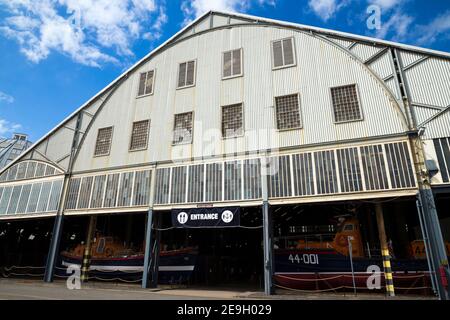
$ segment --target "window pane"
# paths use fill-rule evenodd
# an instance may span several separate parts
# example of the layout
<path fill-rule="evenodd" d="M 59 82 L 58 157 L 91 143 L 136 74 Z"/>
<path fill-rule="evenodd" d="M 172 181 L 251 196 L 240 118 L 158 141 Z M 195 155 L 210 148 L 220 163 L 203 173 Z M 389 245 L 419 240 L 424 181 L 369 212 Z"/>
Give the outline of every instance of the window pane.
<path fill-rule="evenodd" d="M 338 159 L 340 175 L 341 186 L 342 192 L 350 192 L 361 191 L 363 190 L 362 183 L 361 172 L 360 168 L 357 148 L 351 148 L 347 149 L 343 149 L 337 150 Z"/>
<path fill-rule="evenodd" d="M 305 154 L 299 154 L 293 155 L 293 162 L 294 184 L 295 189 L 294 192 L 296 196 L 305 196 L 314 194 L 313 176 L 312 155 L 310 152 Z"/>
<path fill-rule="evenodd" d="M 222 163 L 215 163 L 213 164 L 206 164 L 206 201 L 222 201 Z"/>
<path fill-rule="evenodd" d="M 282 130 L 287 129 L 300 128 L 301 126 L 298 95 L 297 94 L 293 95 L 278 97 L 276 99 L 277 126 L 277 128 Z"/>
<path fill-rule="evenodd" d="M 148 144 L 149 128 L 149 120 L 144 120 L 146 121 L 141 121 L 133 123 L 132 133 L 130 146 L 130 150 L 137 150 L 146 149 Z"/>
<path fill-rule="evenodd" d="M 359 120 L 362 118 L 359 105 L 357 93 L 356 85 L 348 85 L 350 86 L 337 87 L 331 89 L 333 108 L 334 108 L 335 122 L 344 122 L 348 121 Z"/>
<path fill-rule="evenodd" d="M 101 208 L 102 206 L 103 196 L 106 179 L 106 178 L 105 174 L 101 176 L 96 176 L 94 180 L 94 185 L 93 187 L 90 208 Z"/>
<path fill-rule="evenodd" d="M 111 144 L 112 138 L 112 133 L 113 129 L 112 127 L 109 127 L 105 128 L 99 129 L 96 143 L 95 152 L 94 156 L 108 155 L 110 151 Z"/>
<path fill-rule="evenodd" d="M 243 119 L 242 104 L 235 104 L 237 105 L 226 106 L 222 107 L 222 133 L 223 137 L 231 137 L 238 136 L 243 134 Z"/>
<path fill-rule="evenodd" d="M 121 207 L 126 207 L 130 206 L 131 201 L 131 197 L 133 182 L 133 177 L 134 173 L 132 172 L 128 172 L 126 173 L 122 173 L 121 176 L 119 193 L 118 202 L 118 206 Z"/>
<path fill-rule="evenodd" d="M 77 207 L 79 209 L 84 209 L 89 207 L 89 204 L 91 193 L 93 181 L 93 177 L 84 177 L 82 180 L 80 190 L 80 194 Z"/>
<path fill-rule="evenodd" d="M 225 162 L 225 200 L 240 200 L 242 197 L 242 171 L 241 166 L 242 166 L 240 161 Z"/>
<path fill-rule="evenodd" d="M 382 147 L 381 145 L 374 145 L 370 146 L 360 147 L 361 155 L 363 166 L 364 174 L 366 185 L 366 190 L 375 190 L 388 189 L 387 177 L 385 163 L 384 163 Z"/>
<path fill-rule="evenodd" d="M 186 198 L 186 185 L 187 167 L 174 167 L 173 169 L 172 167 L 171 192 L 171 203 L 181 203 L 185 202 Z"/>
<path fill-rule="evenodd" d="M 289 156 L 283 156 L 277 157 L 268 158 L 269 162 L 268 163 L 270 166 L 268 178 L 268 187 L 269 197 L 273 198 L 284 197 L 288 197 L 292 195 L 291 186 L 290 162 Z"/>
<path fill-rule="evenodd" d="M 187 63 L 181 63 L 179 66 L 179 72 L 178 87 L 184 87 L 186 84 L 186 77 Z"/>
<path fill-rule="evenodd" d="M 139 206 L 148 205 L 149 203 L 151 174 L 151 170 L 146 170 L 144 171 L 140 171 L 136 172 L 136 175 L 134 184 L 134 188 L 133 205 L 135 206 Z"/>
<path fill-rule="evenodd" d="M 151 94 L 153 91 L 153 83 L 154 71 L 149 71 L 148 73 L 147 71 L 147 76 L 145 86 L 145 94 Z"/>
<path fill-rule="evenodd" d="M 187 71 L 186 82 L 186 86 L 189 86 L 194 84 L 195 72 L 195 61 L 190 61 L 189 63 L 188 61 Z"/>
<path fill-rule="evenodd" d="M 173 143 L 175 144 L 190 143 L 192 140 L 192 120 L 193 114 L 194 113 L 190 112 L 189 113 L 179 114 L 175 115 L 174 132 Z"/>
<path fill-rule="evenodd" d="M 284 65 L 283 60 L 283 56 L 282 41 L 276 41 L 272 43 L 273 47 L 273 52 L 274 66 L 275 68 L 280 67 Z"/>
<path fill-rule="evenodd" d="M 81 180 L 80 178 L 72 178 L 69 183 L 67 199 L 66 205 L 66 209 L 75 209 L 76 207 L 78 196 Z"/>
<path fill-rule="evenodd" d="M 145 94 L 145 89 L 146 77 L 146 73 L 141 73 L 140 76 L 139 84 L 139 88 L 138 95 L 140 96 Z"/>
<path fill-rule="evenodd" d="M 261 164 L 260 159 L 251 159 L 244 161 L 244 199 L 258 199 L 262 197 L 261 182 Z"/>
<path fill-rule="evenodd" d="M 295 63 L 294 59 L 293 42 L 292 44 L 293 39 L 285 39 L 284 41 L 283 39 L 283 43 L 284 61 L 284 65 L 291 65 Z"/>
<path fill-rule="evenodd" d="M 22 214 L 26 212 L 28 201 L 30 196 L 31 186 L 33 185 L 29 184 L 23 186 L 21 195 L 20 197 L 18 206 L 17 211 L 18 214 Z"/>
<path fill-rule="evenodd" d="M 104 208 L 108 208 L 115 207 L 116 205 L 118 189 L 118 186 L 120 174 L 116 173 L 118 174 L 109 174 L 107 179 L 107 183 L 104 202 L 103 206 Z"/>
<path fill-rule="evenodd" d="M 168 202 L 169 195 L 170 173 L 170 168 L 163 168 L 161 169 L 157 169 L 156 172 L 155 194 L 155 203 L 158 204 L 167 204 Z"/>
<path fill-rule="evenodd" d="M 196 203 L 203 202 L 204 188 L 204 165 L 194 165 L 189 167 L 189 183 L 188 202 L 192 202 Z"/>
<path fill-rule="evenodd" d="M 318 194 L 329 194 L 338 192 L 337 183 L 337 179 L 335 161 L 335 156 L 333 151 L 323 151 L 314 153 L 315 160 L 316 178 L 317 190 Z"/>
<path fill-rule="evenodd" d="M 230 51 L 224 53 L 224 57 L 223 76 L 225 77 L 230 77 L 232 74 L 232 52 Z"/>
<path fill-rule="evenodd" d="M 233 51 L 233 75 L 240 75 L 241 73 L 241 50 L 239 49 Z"/>

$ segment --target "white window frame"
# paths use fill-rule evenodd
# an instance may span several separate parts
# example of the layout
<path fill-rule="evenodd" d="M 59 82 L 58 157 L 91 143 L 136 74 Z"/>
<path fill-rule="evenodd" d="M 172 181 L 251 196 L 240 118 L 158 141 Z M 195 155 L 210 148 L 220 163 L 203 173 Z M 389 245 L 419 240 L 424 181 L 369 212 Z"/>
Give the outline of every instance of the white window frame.
<path fill-rule="evenodd" d="M 241 77 L 244 75 L 244 71 L 243 69 L 244 65 L 243 60 L 244 59 L 243 54 L 243 48 L 239 48 L 235 49 L 229 50 L 222 52 L 222 80 L 226 80 L 234 78 Z M 224 73 L 224 65 L 225 61 L 224 58 L 225 54 L 231 52 L 232 56 L 232 61 L 233 59 L 233 52 L 239 50 L 241 59 L 240 60 L 240 70 L 241 70 L 240 74 L 233 74 L 233 64 L 231 67 L 232 71 L 232 75 L 230 76 L 225 76 Z"/>
<path fill-rule="evenodd" d="M 336 125 L 354 122 L 364 121 L 364 116 L 363 109 L 360 92 L 359 87 L 357 83 L 352 83 L 348 84 L 335 86 L 329 88 L 329 96 L 331 104 L 332 110 L 333 119 L 333 123 Z M 348 87 L 349 86 L 355 86 L 356 90 L 356 94 L 358 101 L 358 105 L 360 113 L 360 118 L 356 119 L 349 120 L 343 121 L 337 121 L 336 118 L 335 111 L 335 107 L 333 102 L 333 98 L 332 89 L 340 88 L 344 87 Z"/>
<path fill-rule="evenodd" d="M 286 37 L 288 38 L 279 39 L 271 41 L 271 47 L 270 51 L 271 51 L 272 66 L 272 70 L 276 70 L 294 67 L 297 65 L 297 56 L 295 38 L 293 37 Z M 284 57 L 284 50 L 283 41 L 285 41 L 286 40 L 291 40 L 292 44 L 293 56 L 293 64 L 286 65 L 284 62 L 285 58 Z M 275 66 L 275 64 L 274 43 L 281 41 L 282 43 L 282 53 L 283 65 L 278 67 Z"/>
<path fill-rule="evenodd" d="M 129 144 L 129 152 L 135 152 L 140 151 L 147 150 L 149 146 L 150 134 L 151 124 L 151 120 L 149 119 L 145 119 L 141 120 L 133 121 L 131 128 L 131 132 Z M 130 148 L 132 147 L 133 137 L 133 129 L 135 124 L 138 123 L 143 122 L 146 121 L 148 122 L 147 131 L 147 142 L 145 147 L 138 148 L 134 149 Z"/>
<path fill-rule="evenodd" d="M 304 126 L 303 119 L 302 115 L 303 117 L 301 106 L 301 96 L 299 92 L 296 92 L 296 93 L 280 95 L 278 96 L 274 96 L 273 100 L 274 105 L 275 119 L 274 118 L 275 123 L 274 125 L 277 130 L 277 131 L 281 132 L 294 130 L 298 130 L 303 129 L 303 124 Z M 289 96 L 294 96 L 292 95 L 297 95 L 298 99 L 298 109 L 300 122 L 300 126 L 295 127 L 291 128 L 286 128 L 282 129 L 278 128 L 278 109 L 276 100 L 277 98 L 281 98 Z"/>
<path fill-rule="evenodd" d="M 179 63 L 178 66 L 178 70 L 176 80 L 177 81 L 176 85 L 176 89 L 178 90 L 187 88 L 194 87 L 196 86 L 197 74 L 197 59 L 191 59 L 193 60 L 189 60 Z M 187 64 L 190 62 L 194 62 L 194 67 L 193 84 L 187 85 L 186 86 L 187 74 L 188 74 L 187 69 Z M 179 86 L 180 67 L 181 67 L 182 64 L 186 64 L 186 66 L 185 85 L 183 86 Z"/>
<path fill-rule="evenodd" d="M 183 112 L 174 114 L 173 118 L 172 137 L 172 146 L 177 146 L 188 145 L 193 143 L 194 135 L 194 130 L 195 116 L 194 111 L 186 111 L 188 112 Z M 174 141 L 175 123 L 176 125 L 175 119 L 177 115 L 182 115 L 187 114 L 190 113 L 192 114 L 192 124 L 191 137 L 190 141 L 176 142 Z"/>
<path fill-rule="evenodd" d="M 150 96 L 154 94 L 154 89 L 156 73 L 156 69 L 152 69 L 144 72 L 139 73 L 138 82 L 138 89 L 137 98 L 140 98 Z M 152 84 L 152 89 L 150 93 L 145 93 L 139 96 L 140 78 L 142 74 L 146 74 L 146 78 L 144 86 L 144 93 L 145 91 L 146 86 L 147 88 L 148 73 L 153 71 Z"/>
<path fill-rule="evenodd" d="M 229 104 L 221 106 L 220 117 L 220 128 L 222 140 L 233 139 L 234 139 L 246 136 L 245 135 L 245 114 L 244 103 L 242 102 L 240 103 L 237 103 Z M 241 105 L 242 111 L 242 133 L 238 135 L 226 136 L 223 135 L 223 109 L 224 107 L 228 107 L 236 105 L 240 105 L 239 104 Z"/>
<path fill-rule="evenodd" d="M 111 152 L 112 142 L 113 144 L 114 130 L 114 126 L 110 126 L 106 127 L 98 128 L 97 133 L 95 146 L 94 144 L 94 158 L 109 156 Z M 109 145 L 109 148 L 108 153 L 96 155 L 95 152 L 96 152 L 98 139 L 99 131 L 103 129 L 109 129 L 107 128 L 111 128 L 111 141 Z"/>

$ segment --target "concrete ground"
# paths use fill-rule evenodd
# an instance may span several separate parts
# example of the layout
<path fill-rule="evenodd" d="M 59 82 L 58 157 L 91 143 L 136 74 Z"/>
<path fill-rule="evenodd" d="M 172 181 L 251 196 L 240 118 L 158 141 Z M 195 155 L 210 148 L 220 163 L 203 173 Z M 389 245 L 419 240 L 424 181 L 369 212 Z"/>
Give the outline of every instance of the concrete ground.
<path fill-rule="evenodd" d="M 106 283 L 92 282 L 82 285 L 81 290 L 71 290 L 67 289 L 65 281 L 57 281 L 49 284 L 39 280 L 11 279 L 0 278 L 0 300 L 211 300 L 218 299 L 222 300 L 237 299 L 254 299 L 259 300 L 268 299 L 275 300 L 279 299 L 288 300 L 388 300 L 387 296 L 380 294 L 359 294 L 356 296 L 351 293 L 301 293 L 282 290 L 277 290 L 277 295 L 269 297 L 265 296 L 262 292 L 231 289 L 223 289 L 199 288 L 191 289 L 166 287 L 162 286 L 157 289 L 143 289 L 138 285 L 131 285 L 116 283 Z M 424 300 L 435 299 L 434 297 L 414 296 L 396 296 L 395 300 Z"/>

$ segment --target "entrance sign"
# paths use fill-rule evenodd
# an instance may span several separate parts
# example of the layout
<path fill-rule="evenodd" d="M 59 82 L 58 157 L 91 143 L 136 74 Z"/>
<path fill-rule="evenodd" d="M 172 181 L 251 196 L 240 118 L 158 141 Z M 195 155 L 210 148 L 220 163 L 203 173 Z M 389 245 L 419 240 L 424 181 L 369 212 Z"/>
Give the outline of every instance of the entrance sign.
<path fill-rule="evenodd" d="M 172 225 L 177 228 L 212 228 L 235 227 L 240 226 L 240 207 L 228 207 L 226 208 L 194 208 L 185 210 L 181 209 L 172 210 Z"/>

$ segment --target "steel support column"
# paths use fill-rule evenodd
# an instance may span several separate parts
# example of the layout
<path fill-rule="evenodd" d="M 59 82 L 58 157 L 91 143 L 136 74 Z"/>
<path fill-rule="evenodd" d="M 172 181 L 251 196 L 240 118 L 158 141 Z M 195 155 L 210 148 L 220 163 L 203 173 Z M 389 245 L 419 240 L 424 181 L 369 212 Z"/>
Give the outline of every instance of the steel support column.
<path fill-rule="evenodd" d="M 264 291 L 266 295 L 274 295 L 273 278 L 274 263 L 273 256 L 273 244 L 272 219 L 269 201 L 268 200 L 268 184 L 267 180 L 268 170 L 266 161 L 263 159 L 261 175 L 263 204 L 262 205 L 263 227 L 263 240 L 264 262 Z"/>
<path fill-rule="evenodd" d="M 421 212 L 418 214 L 422 214 L 423 226 L 428 237 L 431 257 L 430 258 L 432 266 L 432 275 L 435 279 L 436 283 L 436 288 L 439 298 L 443 300 L 449 300 L 450 293 L 443 283 L 443 280 L 440 275 L 440 268 L 446 269 L 448 275 L 449 273 L 449 266 L 448 259 L 438 216 L 436 209 L 432 190 L 427 188 L 421 188 L 419 191 L 418 199 L 421 204 Z"/>
<path fill-rule="evenodd" d="M 386 233 L 385 229 L 385 225 L 382 207 L 381 203 L 376 203 L 375 207 L 376 211 L 377 224 L 378 228 L 383 263 L 385 279 L 386 293 L 391 297 L 395 297 L 395 291 L 394 287 L 392 269 L 390 259 L 390 255 Z"/>
<path fill-rule="evenodd" d="M 46 266 L 45 271 L 44 277 L 44 281 L 48 283 L 53 282 L 54 277 L 54 273 L 57 255 L 59 250 L 60 241 L 62 233 L 64 218 L 64 214 L 58 214 L 55 218 L 49 252 L 47 256 Z"/>
<path fill-rule="evenodd" d="M 161 218 L 162 220 L 161 214 L 156 214 L 154 217 L 154 226 L 155 224 L 154 235 L 155 236 L 154 243 L 152 253 L 151 261 L 151 265 L 150 267 L 152 274 L 150 285 L 151 288 L 156 288 L 158 284 L 159 265 L 160 257 L 160 247 L 161 231 L 159 230 L 161 227 Z"/>
<path fill-rule="evenodd" d="M 152 248 L 152 243 L 151 239 L 152 239 L 153 217 L 153 210 L 151 207 L 148 211 L 147 216 L 146 230 L 145 237 L 145 244 L 144 265 L 142 283 L 142 288 L 147 289 L 145 288 L 149 288 L 149 271 L 151 262 Z"/>
<path fill-rule="evenodd" d="M 154 210 L 153 210 L 155 182 L 156 182 L 156 166 L 152 171 L 151 175 L 150 190 L 149 205 L 149 209 L 147 213 L 145 235 L 145 244 L 144 261 L 144 265 L 142 281 L 141 286 L 145 289 L 150 287 L 150 284 L 153 288 L 157 287 L 157 275 L 156 280 L 151 267 L 158 263 L 154 257 L 155 253 L 154 253 L 152 240 L 153 234 L 153 226 Z M 149 272 L 153 273 L 152 274 L 152 280 L 149 284 Z M 158 251 L 158 259 L 159 257 L 159 249 Z"/>
<path fill-rule="evenodd" d="M 91 216 L 89 220 L 89 225 L 87 231 L 86 242 L 84 250 L 81 268 L 81 281 L 86 283 L 89 279 L 89 271 L 91 259 L 91 256 L 92 242 L 95 236 L 97 217 L 95 216 Z"/>
<path fill-rule="evenodd" d="M 64 219 L 64 210 L 66 196 L 70 178 L 67 174 L 64 179 L 63 187 L 61 192 L 61 196 L 59 202 L 57 215 L 55 219 L 49 251 L 47 258 L 45 272 L 44 277 L 44 281 L 48 283 L 53 282 L 54 276 L 54 272 L 62 234 Z"/>

